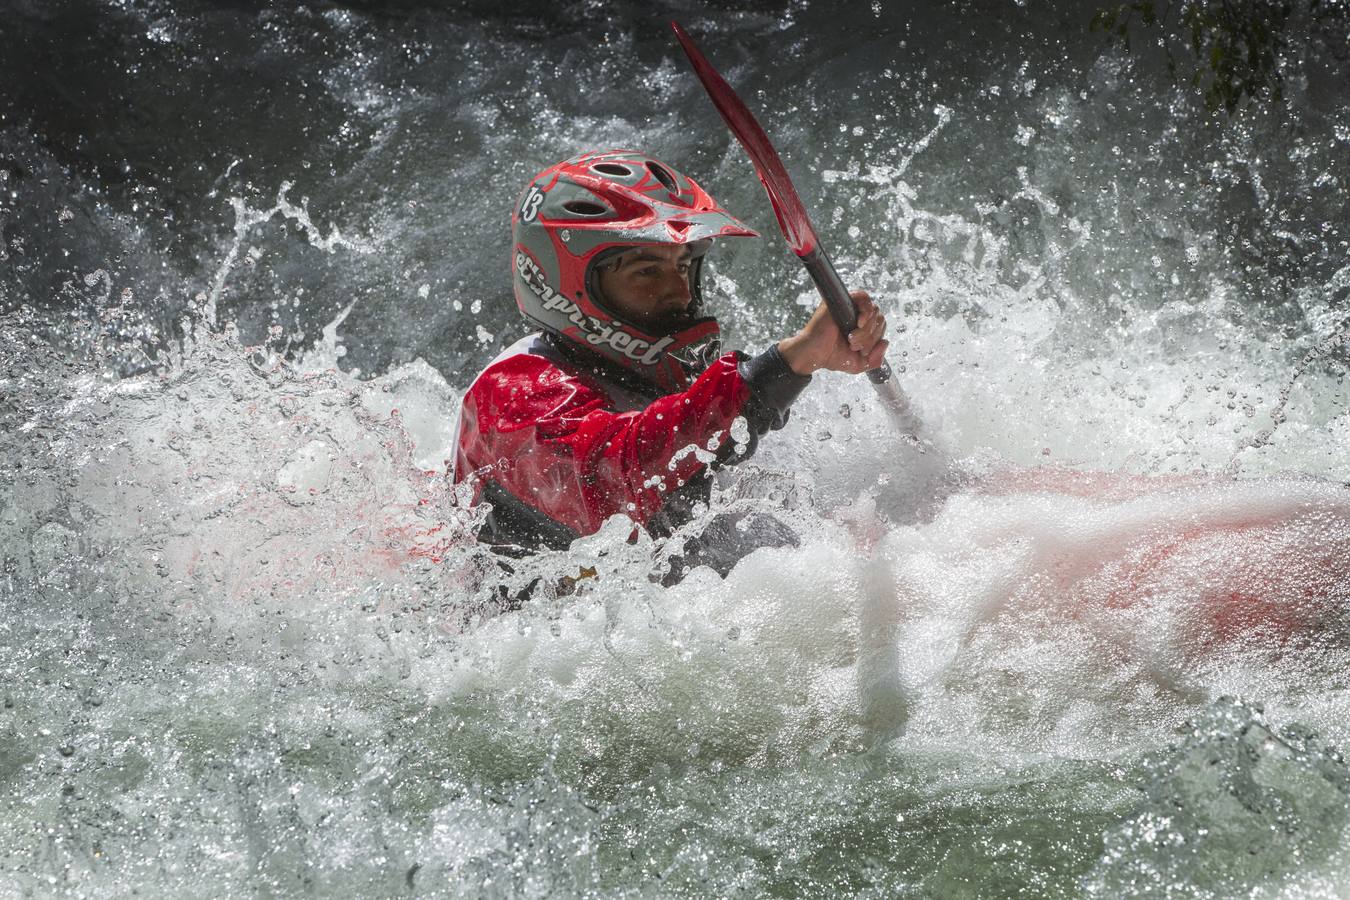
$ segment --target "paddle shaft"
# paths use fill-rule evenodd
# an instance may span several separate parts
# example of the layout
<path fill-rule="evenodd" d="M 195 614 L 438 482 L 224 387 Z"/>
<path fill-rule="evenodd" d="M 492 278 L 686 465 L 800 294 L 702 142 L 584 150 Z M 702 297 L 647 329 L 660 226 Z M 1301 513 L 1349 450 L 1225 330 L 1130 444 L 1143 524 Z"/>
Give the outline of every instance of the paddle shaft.
<path fill-rule="evenodd" d="M 857 328 L 857 311 L 853 299 L 825 250 L 818 243 L 811 251 L 799 258 L 817 287 L 841 333 L 846 336 Z M 879 367 L 866 372 L 888 415 L 901 433 L 922 446 L 923 442 L 919 437 L 922 424 L 913 411 L 907 397 L 899 388 L 889 364 L 884 359 Z"/>
<path fill-rule="evenodd" d="M 800 258 L 808 273 L 816 285 L 841 333 L 846 337 L 857 328 L 857 312 L 855 304 L 846 287 L 825 250 L 818 244 L 808 254 Z M 870 380 L 878 384 L 888 381 L 893 376 L 890 367 L 884 360 L 881 365 L 867 373 Z"/>
<path fill-rule="evenodd" d="M 804 207 L 774 147 L 753 114 L 677 23 L 672 21 L 671 25 L 696 74 L 722 118 L 750 157 L 772 204 L 785 239 L 808 270 L 842 334 L 846 336 L 857 328 L 857 311 L 846 287 L 820 243 Z M 921 424 L 896 380 L 889 365 L 883 361 L 881 365 L 867 373 L 891 419 L 904 436 L 921 447 L 927 446 L 920 436 Z"/>

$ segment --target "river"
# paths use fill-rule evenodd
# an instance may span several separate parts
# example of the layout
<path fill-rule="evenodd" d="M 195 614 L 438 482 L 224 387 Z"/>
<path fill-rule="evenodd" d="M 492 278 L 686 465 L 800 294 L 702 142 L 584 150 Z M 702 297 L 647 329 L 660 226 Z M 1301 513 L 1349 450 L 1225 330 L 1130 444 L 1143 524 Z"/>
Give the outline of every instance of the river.
<path fill-rule="evenodd" d="M 1149 4 L 1094 24 L 1094 4 L 1032 0 L 846 4 L 791 2 L 270 4 L 195 0 L 5 0 L 0 22 L 0 665 L 0 897 L 239 896 L 1344 897 L 1350 884 L 1350 486 L 1350 22 L 1343 2 Z M 472 539 L 478 516 L 445 478 L 459 398 L 481 366 L 527 331 L 510 294 L 509 212 L 533 173 L 584 148 L 639 147 L 679 167 L 764 236 L 714 248 L 704 284 L 729 345 L 755 351 L 800 326 L 816 302 L 743 153 L 723 127 L 668 32 L 678 18 L 763 120 L 849 285 L 871 290 L 890 320 L 892 364 L 939 449 L 922 455 L 894 434 L 863 380 L 822 374 L 749 464 L 728 472 L 703 517 L 671 540 L 630 542 L 624 521 L 506 573 Z M 754 552 L 723 579 L 703 568 L 669 589 L 656 583 L 683 540 L 719 511 L 771 513 L 799 534 L 801 546 Z M 503 613 L 495 590 L 590 569 L 598 574 Z"/>

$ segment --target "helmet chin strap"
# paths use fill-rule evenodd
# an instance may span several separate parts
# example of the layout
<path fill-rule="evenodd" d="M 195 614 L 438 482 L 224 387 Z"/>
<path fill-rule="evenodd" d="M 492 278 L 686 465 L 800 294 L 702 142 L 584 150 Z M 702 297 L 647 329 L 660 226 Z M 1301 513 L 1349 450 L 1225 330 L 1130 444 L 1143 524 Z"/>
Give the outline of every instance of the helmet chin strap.
<path fill-rule="evenodd" d="M 688 311 L 691 317 L 701 317 L 703 308 L 703 299 L 701 289 L 701 272 L 705 254 L 700 254 L 690 260 L 689 279 L 689 286 L 691 297 L 691 301 Z"/>
<path fill-rule="evenodd" d="M 721 354 L 721 342 L 719 337 L 713 337 L 702 343 L 685 347 L 682 351 L 670 354 L 686 371 L 692 377 L 696 377 L 708 368 Z"/>

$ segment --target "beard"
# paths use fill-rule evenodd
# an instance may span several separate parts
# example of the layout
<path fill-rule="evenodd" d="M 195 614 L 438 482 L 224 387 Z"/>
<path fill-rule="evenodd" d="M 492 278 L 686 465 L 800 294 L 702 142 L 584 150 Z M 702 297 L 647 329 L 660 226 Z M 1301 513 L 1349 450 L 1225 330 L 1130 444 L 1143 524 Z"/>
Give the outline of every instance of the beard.
<path fill-rule="evenodd" d="M 647 319 L 643 324 L 644 329 L 658 337 L 669 336 L 689 328 L 702 317 L 687 308 L 657 314 Z"/>

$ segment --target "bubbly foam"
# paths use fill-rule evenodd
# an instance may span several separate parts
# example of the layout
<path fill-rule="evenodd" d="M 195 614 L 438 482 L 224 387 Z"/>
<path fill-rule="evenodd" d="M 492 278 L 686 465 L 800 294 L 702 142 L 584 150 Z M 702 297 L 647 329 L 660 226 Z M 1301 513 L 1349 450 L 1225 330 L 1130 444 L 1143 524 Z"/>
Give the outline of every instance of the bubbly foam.
<path fill-rule="evenodd" d="M 134 893 L 510 896 L 899 895 L 1334 896 L 1344 881 L 1347 621 L 1350 598 L 1350 422 L 1344 386 L 1344 266 L 1284 213 L 1296 195 L 1335 208 L 1336 182 L 1319 179 L 1343 140 L 1311 107 L 1289 159 L 1262 158 L 1262 123 L 1238 116 L 1210 148 L 1190 146 L 1184 97 L 1156 94 L 1120 53 L 1095 53 L 1080 73 L 1028 60 L 932 97 L 938 73 L 853 71 L 863 53 L 821 57 L 821 107 L 768 118 L 849 283 L 873 291 L 890 320 L 893 366 L 937 444 L 928 453 L 896 440 L 864 380 L 822 374 L 752 461 L 722 475 L 710 506 L 670 540 L 653 540 L 619 518 L 567 550 L 507 562 L 476 545 L 481 513 L 445 483 L 457 405 L 478 364 L 519 333 L 499 266 L 472 255 L 502 237 L 477 200 L 517 188 L 549 145 L 656 142 L 738 211 L 761 202 L 742 158 L 690 129 L 703 101 L 640 122 L 618 84 L 644 48 L 617 31 L 560 85 L 559 62 L 516 21 L 396 36 L 354 11 L 268 13 L 262 49 L 302 61 L 307 34 L 329 41 L 306 102 L 340 104 L 339 151 L 322 161 L 212 163 L 199 220 L 148 225 L 105 184 L 85 184 L 38 139 L 0 133 L 4 243 L 0 330 L 0 667 L 1 893 L 118 896 Z M 770 239 L 710 258 L 707 285 L 729 335 L 753 350 L 799 324 L 814 301 Z M 721 513 L 770 514 L 797 533 L 800 547 L 757 550 L 721 579 L 705 567 L 660 587 L 682 545 Z M 716 52 L 820 20 L 808 4 L 781 21 L 757 11 L 728 22 Z M 642 62 L 641 103 L 686 102 L 675 67 Z M 1257 247 L 1237 258 L 1214 223 L 1251 214 Z M 201 19 L 185 13 L 145 22 L 156 44 L 180 42 Z M 829 109 L 850 124 L 823 137 L 805 128 Z M 46 271 L 63 273 L 51 298 L 25 295 Z M 447 124 L 435 147 L 418 144 L 427 115 Z M 157 218 L 171 206 L 124 172 Z M 1275 272 L 1284 245 L 1301 260 L 1298 278 Z M 165 252 L 163 233 L 193 238 L 197 250 Z M 865 116 L 829 91 L 856 85 Z M 847 37 L 821 27 L 801 46 Z M 416 57 L 412 80 L 383 74 Z"/>

